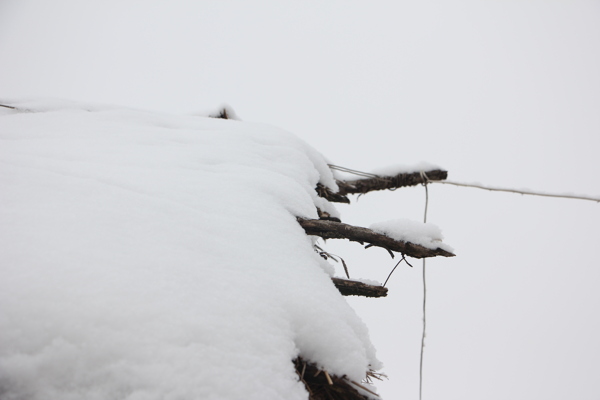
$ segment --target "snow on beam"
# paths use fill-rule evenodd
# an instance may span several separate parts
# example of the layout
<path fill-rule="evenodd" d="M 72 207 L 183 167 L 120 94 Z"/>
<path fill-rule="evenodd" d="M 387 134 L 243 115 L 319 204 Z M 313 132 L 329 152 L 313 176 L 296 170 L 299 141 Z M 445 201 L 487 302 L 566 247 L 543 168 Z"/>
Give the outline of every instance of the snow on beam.
<path fill-rule="evenodd" d="M 350 280 L 338 278 L 331 278 L 334 284 L 343 296 L 348 296 L 355 295 L 353 296 L 374 297 L 386 297 L 387 295 L 388 289 L 382 286 L 378 285 L 372 285 L 357 281 Z"/>
<path fill-rule="evenodd" d="M 298 218 L 299 223 L 308 235 L 312 235 L 319 236 L 325 239 L 345 239 L 361 243 L 366 243 L 392 251 L 398 252 L 410 257 L 419 258 L 433 257 L 438 256 L 451 257 L 455 254 L 440 248 L 434 249 L 430 249 L 423 246 L 408 242 L 396 240 L 382 234 L 377 233 L 370 229 L 362 227 L 358 227 L 334 221 L 306 219 Z"/>
<path fill-rule="evenodd" d="M 368 178 L 349 181 L 337 181 L 339 188 L 337 195 L 343 197 L 348 194 L 362 194 L 379 190 L 394 189 L 402 187 L 414 186 L 425 183 L 427 181 L 439 181 L 447 179 L 448 172 L 446 171 L 437 169 L 437 170 L 424 171 L 424 173 L 419 172 L 407 173 L 403 173 L 393 176 L 385 176 Z"/>

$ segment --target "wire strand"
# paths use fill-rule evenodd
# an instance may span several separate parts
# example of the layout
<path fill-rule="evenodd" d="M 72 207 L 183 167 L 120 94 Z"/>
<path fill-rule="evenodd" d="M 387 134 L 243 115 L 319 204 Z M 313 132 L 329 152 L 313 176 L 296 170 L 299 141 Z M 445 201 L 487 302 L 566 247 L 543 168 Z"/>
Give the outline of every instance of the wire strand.
<path fill-rule="evenodd" d="M 366 172 L 355 170 L 344 167 L 331 164 L 327 164 L 331 169 L 356 175 L 365 177 L 374 178 L 382 178 L 378 175 Z"/>
<path fill-rule="evenodd" d="M 469 187 L 487 190 L 492 191 L 496 191 L 513 193 L 525 195 L 529 195 L 547 197 L 561 198 L 572 199 L 585 200 L 597 202 L 600 202 L 600 198 L 584 195 L 556 194 L 539 192 L 527 190 L 523 190 L 507 188 L 503 188 L 487 186 L 479 184 L 473 184 L 463 183 L 445 180 L 446 181 L 431 181 L 435 183 L 446 184 L 463 187 Z"/>
<path fill-rule="evenodd" d="M 427 297 L 426 276 L 426 258 L 423 258 L 423 268 L 422 272 L 423 288 L 423 325 L 421 343 L 420 361 L 419 380 L 419 399 L 422 400 L 423 367 L 424 355 L 425 340 L 426 332 L 426 301 Z M 424 223 L 428 222 L 427 221 L 428 202 L 429 200 L 428 191 L 428 187 L 427 185 L 429 182 L 424 172 L 422 174 L 425 178 L 425 182 L 423 185 L 425 189 L 425 200 Z"/>
<path fill-rule="evenodd" d="M 394 267 L 386 279 L 382 286 L 385 287 L 387 283 L 391 276 L 398 266 L 404 259 L 404 256 L 403 258 L 398 261 L 398 262 Z"/>

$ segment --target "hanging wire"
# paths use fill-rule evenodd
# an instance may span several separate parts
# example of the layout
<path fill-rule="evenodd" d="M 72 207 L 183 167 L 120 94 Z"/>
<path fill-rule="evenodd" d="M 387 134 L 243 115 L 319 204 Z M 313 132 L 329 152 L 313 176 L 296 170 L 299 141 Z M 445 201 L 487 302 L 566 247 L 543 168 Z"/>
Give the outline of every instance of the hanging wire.
<path fill-rule="evenodd" d="M 421 343 L 420 361 L 419 382 L 419 399 L 422 400 L 422 393 L 423 371 L 424 349 L 425 345 L 426 329 L 426 301 L 427 297 L 426 278 L 426 258 L 423 258 L 422 280 L 423 282 L 423 325 Z M 421 175 L 424 177 L 424 181 L 423 185 L 425 189 L 425 200 L 424 223 L 428 222 L 427 221 L 428 201 L 428 187 L 427 185 L 429 181 L 425 173 L 421 171 Z"/>
<path fill-rule="evenodd" d="M 393 273 L 401 262 L 403 261 L 409 266 L 412 268 L 414 267 L 406 260 L 404 253 L 403 255 L 402 253 L 402 257 L 394 267 L 386 279 L 382 286 L 385 287 L 388 281 Z"/>

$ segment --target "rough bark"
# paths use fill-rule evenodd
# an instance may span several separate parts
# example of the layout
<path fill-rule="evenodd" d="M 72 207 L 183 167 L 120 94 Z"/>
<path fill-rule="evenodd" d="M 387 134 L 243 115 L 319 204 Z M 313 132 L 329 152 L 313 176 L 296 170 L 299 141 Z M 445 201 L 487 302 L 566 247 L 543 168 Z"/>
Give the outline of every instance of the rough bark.
<path fill-rule="evenodd" d="M 414 186 L 425 183 L 426 180 L 435 181 L 445 180 L 448 174 L 447 171 L 441 170 L 424 171 L 424 175 L 419 172 L 400 174 L 390 177 L 378 177 L 354 180 L 352 181 L 337 181 L 339 188 L 337 195 L 342 196 L 349 194 L 364 194 L 372 191 L 401 188 L 400 187 Z"/>
<path fill-rule="evenodd" d="M 447 179 L 448 172 L 443 170 L 433 170 L 429 171 L 425 171 L 424 175 L 420 172 L 399 174 L 391 177 L 385 176 L 353 180 L 349 181 L 337 180 L 339 190 L 336 194 L 328 188 L 318 183 L 316 190 L 319 196 L 324 198 L 331 202 L 350 203 L 347 194 L 364 194 L 372 191 L 396 189 L 402 187 L 414 186 L 425 183 L 426 180 L 431 181 L 439 181 Z"/>
<path fill-rule="evenodd" d="M 312 235 L 319 236 L 325 239 L 345 239 L 363 244 L 366 243 L 392 251 L 398 252 L 407 256 L 418 258 L 422 258 L 439 256 L 450 257 L 454 256 L 454 254 L 440 248 L 434 249 L 430 249 L 413 243 L 396 240 L 382 234 L 377 233 L 367 228 L 353 226 L 339 222 L 323 220 L 311 220 L 298 218 L 298 221 L 308 235 Z"/>
<path fill-rule="evenodd" d="M 352 295 L 356 296 L 371 297 L 386 297 L 387 295 L 388 289 L 382 286 L 375 285 L 371 285 L 356 281 L 343 279 L 339 278 L 331 278 L 334 284 L 343 296 L 350 296 Z"/>
<path fill-rule="evenodd" d="M 320 220 L 326 220 L 340 222 L 342 221 L 339 218 L 331 216 L 328 212 L 322 211 L 321 209 L 317 208 L 317 212 Z"/>
<path fill-rule="evenodd" d="M 335 193 L 330 189 L 326 187 L 319 183 L 316 188 L 317 194 L 321 197 L 331 202 L 344 203 L 349 204 L 350 202 L 349 197 Z M 341 181 L 338 181 L 338 185 Z"/>
<path fill-rule="evenodd" d="M 348 380 L 345 376 L 341 377 L 335 375 L 331 375 L 319 368 L 316 364 L 306 361 L 301 357 L 297 357 L 293 361 L 298 378 L 305 386 L 309 395 L 307 400 L 368 400 L 371 398 L 360 393 L 356 388 L 360 385 L 364 388 L 366 387 Z"/>

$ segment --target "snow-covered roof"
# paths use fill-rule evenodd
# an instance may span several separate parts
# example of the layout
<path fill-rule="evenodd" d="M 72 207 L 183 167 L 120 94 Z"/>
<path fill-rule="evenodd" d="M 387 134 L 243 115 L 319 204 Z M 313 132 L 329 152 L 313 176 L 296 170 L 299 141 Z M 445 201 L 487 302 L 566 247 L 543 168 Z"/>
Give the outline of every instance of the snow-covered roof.
<path fill-rule="evenodd" d="M 43 100 L 0 102 L 17 108 L 0 107 L 0 377 L 0 398 L 7 399 L 304 399 L 308 396 L 290 361 L 299 355 L 332 373 L 360 382 L 369 368 L 381 368 L 365 326 L 331 283 L 331 267 L 313 251 L 313 243 L 296 221 L 296 217 L 317 218 L 316 206 L 331 209 L 314 191 L 318 182 L 335 190 L 335 181 L 322 155 L 294 135 L 266 125 L 193 116 L 177 116 L 122 108 Z"/>

